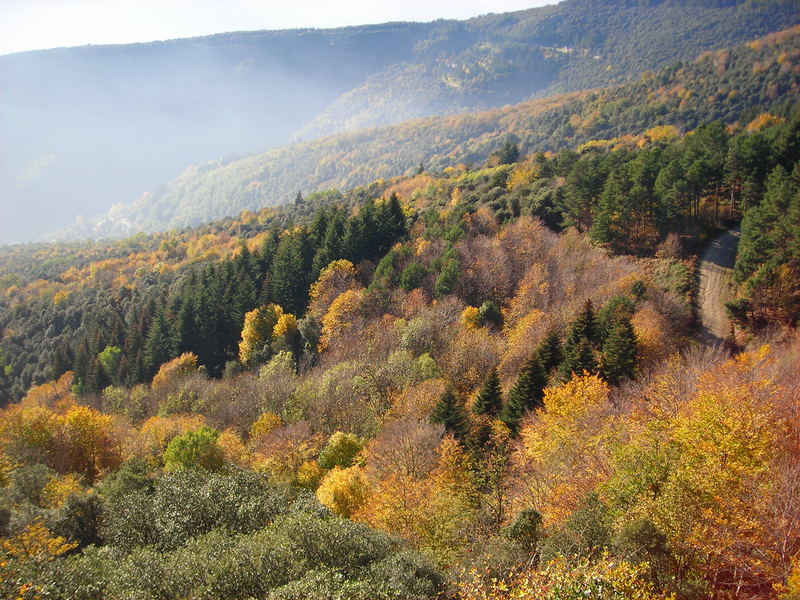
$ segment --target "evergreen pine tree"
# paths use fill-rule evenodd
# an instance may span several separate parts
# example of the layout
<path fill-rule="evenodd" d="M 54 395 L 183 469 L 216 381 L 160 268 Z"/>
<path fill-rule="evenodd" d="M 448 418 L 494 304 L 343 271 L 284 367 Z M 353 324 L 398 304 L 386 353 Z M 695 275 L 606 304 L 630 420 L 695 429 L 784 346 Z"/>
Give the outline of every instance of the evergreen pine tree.
<path fill-rule="evenodd" d="M 336 210 L 334 209 L 329 210 L 327 207 L 321 207 L 320 209 L 316 210 L 309 229 L 312 236 L 315 242 L 318 246 L 323 244 L 322 243 L 330 220 L 331 212 Z"/>
<path fill-rule="evenodd" d="M 456 396 L 452 389 L 448 388 L 441 396 L 438 402 L 435 406 L 430 417 L 430 422 L 434 424 L 442 424 L 447 432 L 452 434 L 459 439 L 463 439 L 467 432 L 467 417 L 463 406 Z"/>
<path fill-rule="evenodd" d="M 385 229 L 385 223 L 381 222 L 383 214 L 373 200 L 366 202 L 362 205 L 358 216 L 360 223 L 360 229 L 362 236 L 362 254 L 361 258 L 374 259 L 384 254 L 392 244 L 388 240 L 387 233 Z"/>
<path fill-rule="evenodd" d="M 618 322 L 622 319 L 632 317 L 635 311 L 635 302 L 628 296 L 618 295 L 613 297 L 607 302 L 598 313 L 596 321 L 598 333 L 599 341 L 604 342 Z"/>
<path fill-rule="evenodd" d="M 195 331 L 195 317 L 194 306 L 190 294 L 187 292 L 176 313 L 176 317 L 173 323 L 173 338 L 176 344 L 176 352 L 180 354 L 184 352 L 193 351 L 196 346 Z"/>
<path fill-rule="evenodd" d="M 345 221 L 341 244 L 341 252 L 344 257 L 354 264 L 358 264 L 364 256 L 364 240 L 361 228 L 360 220 L 356 217 L 352 217 Z"/>
<path fill-rule="evenodd" d="M 787 216 L 780 225 L 779 229 L 785 241 L 783 247 L 787 258 L 790 264 L 800 264 L 800 190 L 794 196 L 787 210 Z M 800 188 L 800 161 L 793 170 L 793 179 L 796 183 L 796 187 Z"/>
<path fill-rule="evenodd" d="M 307 272 L 304 268 L 304 260 L 301 241 L 296 235 L 288 235 L 281 240 L 276 252 L 272 267 L 271 287 L 274 301 L 282 307 L 286 312 L 298 315 L 303 313 L 305 308 L 307 292 L 305 277 Z"/>
<path fill-rule="evenodd" d="M 230 307 L 231 318 L 237 325 L 243 322 L 245 314 L 257 306 L 258 296 L 258 291 L 253 280 L 244 268 L 238 268 L 236 274 L 233 279 L 233 293 L 232 304 L 228 306 Z"/>
<path fill-rule="evenodd" d="M 273 260 L 279 241 L 279 233 L 273 230 L 265 238 L 257 252 L 253 257 L 258 271 L 262 276 L 268 272 L 271 267 Z"/>
<path fill-rule="evenodd" d="M 520 150 L 518 144 L 509 139 L 504 142 L 503 146 L 492 154 L 498 164 L 503 165 L 508 164 L 512 164 L 518 161 L 520 156 Z"/>
<path fill-rule="evenodd" d="M 549 373 L 554 368 L 558 366 L 562 360 L 562 349 L 560 335 L 556 329 L 550 329 L 537 349 L 537 357 L 545 373 Z"/>
<path fill-rule="evenodd" d="M 791 236 L 786 235 L 785 226 L 790 220 L 787 216 L 798 193 L 797 188 L 786 170 L 778 166 L 770 174 L 766 184 L 766 191 L 760 205 L 751 208 L 746 212 L 741 225 L 741 235 L 734 270 L 734 276 L 737 281 L 742 282 L 755 272 L 761 265 L 777 254 L 783 253 L 791 243 Z"/>
<path fill-rule="evenodd" d="M 563 210 L 563 225 L 574 225 L 583 232 L 592 224 L 592 213 L 597 203 L 597 198 L 600 196 L 607 173 L 599 156 L 593 155 L 579 161 L 577 155 L 572 154 L 574 161 L 571 166 L 564 164 L 565 168 L 569 168 L 566 178 L 565 193 L 561 203 Z"/>
<path fill-rule="evenodd" d="M 124 321 L 118 312 L 114 317 L 107 333 L 108 339 L 107 344 L 119 347 L 121 347 L 124 339 L 125 325 Z"/>
<path fill-rule="evenodd" d="M 389 200 L 382 202 L 375 211 L 375 218 L 377 221 L 377 237 L 374 241 L 375 247 L 371 254 L 375 257 L 385 254 L 396 242 L 407 234 L 406 218 L 399 200 L 396 194 L 392 194 Z"/>
<path fill-rule="evenodd" d="M 602 349 L 602 374 L 611 385 L 617 385 L 624 377 L 632 377 L 634 372 L 637 342 L 634 330 L 629 318 L 622 318 L 617 323 L 609 335 Z"/>
<path fill-rule="evenodd" d="M 93 357 L 89 360 L 86 377 L 82 390 L 83 393 L 92 394 L 100 392 L 111 383 L 109 378 L 103 369 L 97 357 Z"/>
<path fill-rule="evenodd" d="M 606 181 L 595 212 L 592 225 L 589 232 L 590 237 L 595 243 L 604 244 L 612 244 L 619 241 L 624 232 L 625 223 L 623 221 L 624 217 L 623 213 L 629 191 L 629 181 L 623 167 L 619 167 L 610 174 Z"/>
<path fill-rule="evenodd" d="M 126 385 L 130 375 L 130 360 L 123 354 L 120 358 L 119 363 L 112 379 L 115 385 Z"/>
<path fill-rule="evenodd" d="M 444 296 L 451 293 L 455 290 L 461 275 L 460 265 L 456 253 L 448 251 L 443 255 L 444 263 L 441 269 L 440 273 L 435 282 L 434 291 L 437 297 Z"/>
<path fill-rule="evenodd" d="M 388 203 L 388 214 L 391 225 L 391 235 L 392 239 L 390 243 L 392 245 L 400 239 L 406 236 L 408 232 L 407 227 L 405 213 L 404 213 L 399 199 L 396 193 L 392 193 Z"/>
<path fill-rule="evenodd" d="M 244 271 L 249 279 L 254 279 L 257 270 L 256 261 L 249 249 L 246 243 L 242 242 L 240 246 L 239 252 L 234 259 L 234 263 L 238 270 Z"/>
<path fill-rule="evenodd" d="M 74 381 L 81 389 L 86 381 L 88 367 L 89 369 L 90 353 L 87 340 L 84 338 L 79 345 L 75 353 L 73 368 L 73 377 Z"/>
<path fill-rule="evenodd" d="M 559 374 L 562 381 L 567 381 L 571 378 L 573 374 L 580 375 L 585 371 L 591 373 L 597 372 L 597 366 L 592 345 L 586 337 L 581 337 L 577 339 L 569 337 L 564 347 L 564 357 L 559 367 Z"/>
<path fill-rule="evenodd" d="M 587 299 L 571 326 L 567 338 L 567 343 L 577 343 L 583 336 L 592 343 L 597 343 L 599 340 L 598 323 L 593 304 L 591 299 Z"/>
<path fill-rule="evenodd" d="M 160 365 L 172 359 L 174 353 L 170 328 L 162 309 L 158 309 L 150 327 L 144 349 L 144 365 L 147 378 L 154 376 Z"/>
<path fill-rule="evenodd" d="M 135 354 L 134 359 L 130 367 L 126 383 L 129 388 L 135 385 L 146 381 L 146 375 L 144 363 L 144 353 L 140 348 Z"/>
<path fill-rule="evenodd" d="M 520 421 L 526 411 L 543 407 L 543 391 L 547 384 L 547 375 L 537 357 L 533 356 L 526 362 L 508 396 L 508 400 L 500 414 L 500 418 L 515 435 L 518 431 Z"/>
<path fill-rule="evenodd" d="M 491 300 L 487 300 L 479 307 L 479 318 L 481 323 L 497 327 L 501 327 L 503 322 L 502 314 L 496 304 Z"/>
<path fill-rule="evenodd" d="M 472 409 L 475 414 L 482 415 L 496 416 L 502 407 L 503 401 L 503 396 L 497 369 L 493 369 L 490 375 L 481 388 L 476 399 Z"/>
<path fill-rule="evenodd" d="M 66 342 L 62 342 L 55 349 L 52 355 L 51 362 L 51 379 L 57 379 L 67 371 L 71 369 L 74 361 L 74 357 L 71 348 Z"/>

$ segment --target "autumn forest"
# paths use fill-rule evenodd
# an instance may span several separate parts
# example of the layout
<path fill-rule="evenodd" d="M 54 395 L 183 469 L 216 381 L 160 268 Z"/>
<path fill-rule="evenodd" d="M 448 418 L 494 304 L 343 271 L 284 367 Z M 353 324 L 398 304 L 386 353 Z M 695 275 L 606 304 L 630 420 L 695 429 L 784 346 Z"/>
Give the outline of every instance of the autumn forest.
<path fill-rule="evenodd" d="M 412 121 L 309 141 L 235 161 L 197 167 L 126 209 L 144 225 L 119 237 L 24 243 L 0 247 L 0 597 L 19 600 L 326 599 L 579 600 L 800 599 L 800 70 L 800 27 L 781 24 L 762 36 L 744 28 L 741 42 L 619 81 L 607 74 L 578 91 L 482 112 Z M 708 253 L 727 231 L 738 240 L 729 264 L 709 264 Z M 569 0 L 583 10 L 624 11 L 625 1 Z M 715 337 L 702 334 L 709 309 L 724 315 L 725 331 Z M 763 10 L 754 3 L 716 2 L 717 10 Z M 641 11 L 693 2 L 632 2 Z M 282 202 L 265 201 L 270 182 L 281 186 Z M 778 2 L 774 14 L 791 14 L 792 2 Z M 336 104 L 315 127 L 339 113 Z M 340 178 L 320 175 L 329 165 Z"/>

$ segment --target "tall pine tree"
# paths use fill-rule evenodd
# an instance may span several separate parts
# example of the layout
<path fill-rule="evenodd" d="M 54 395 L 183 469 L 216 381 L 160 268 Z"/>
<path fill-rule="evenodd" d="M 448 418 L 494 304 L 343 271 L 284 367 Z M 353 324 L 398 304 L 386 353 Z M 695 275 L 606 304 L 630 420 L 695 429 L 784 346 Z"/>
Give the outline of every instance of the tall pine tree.
<path fill-rule="evenodd" d="M 147 377 L 150 378 L 155 375 L 160 365 L 168 361 L 173 358 L 174 352 L 172 333 L 163 310 L 159 308 L 156 313 L 149 330 L 144 349 L 144 365 Z"/>
<path fill-rule="evenodd" d="M 583 337 L 587 338 L 591 343 L 597 343 L 599 339 L 598 323 L 592 300 L 587 298 L 582 308 L 572 323 L 567 336 L 567 342 L 577 342 Z"/>
<path fill-rule="evenodd" d="M 537 357 L 545 373 L 548 373 L 562 362 L 562 348 L 560 335 L 556 329 L 551 329 L 540 344 L 537 350 Z"/>
<path fill-rule="evenodd" d="M 468 430 L 467 416 L 462 404 L 456 396 L 452 389 L 449 388 L 444 391 L 432 412 L 430 418 L 430 423 L 444 425 L 446 431 L 458 439 L 464 439 Z"/>
<path fill-rule="evenodd" d="M 564 357 L 559 367 L 559 374 L 562 381 L 566 381 L 570 380 L 573 374 L 580 375 L 585 371 L 591 373 L 597 372 L 597 363 L 595 358 L 593 346 L 586 337 L 581 337 L 577 339 L 570 337 L 564 347 Z"/>
<path fill-rule="evenodd" d="M 629 318 L 622 318 L 616 324 L 612 330 L 602 348 L 602 363 L 601 372 L 605 379 L 612 385 L 617 385 L 622 379 L 633 376 L 635 365 L 637 343 L 634 329 Z"/>
<path fill-rule="evenodd" d="M 544 388 L 547 384 L 547 375 L 537 357 L 533 356 L 526 362 L 508 396 L 508 400 L 500 414 L 500 418 L 516 436 L 518 432 L 520 422 L 525 412 L 543 407 Z"/>
<path fill-rule="evenodd" d="M 304 267 L 304 261 L 302 241 L 297 235 L 293 234 L 284 237 L 279 244 L 274 257 L 272 268 L 271 288 L 274 301 L 278 304 L 287 312 L 298 315 L 303 314 L 307 300 L 306 271 Z"/>
<path fill-rule="evenodd" d="M 484 383 L 479 392 L 472 409 L 475 414 L 480 415 L 488 415 L 492 417 L 496 416 L 502 408 L 503 398 L 499 375 L 495 367 L 488 378 Z"/>

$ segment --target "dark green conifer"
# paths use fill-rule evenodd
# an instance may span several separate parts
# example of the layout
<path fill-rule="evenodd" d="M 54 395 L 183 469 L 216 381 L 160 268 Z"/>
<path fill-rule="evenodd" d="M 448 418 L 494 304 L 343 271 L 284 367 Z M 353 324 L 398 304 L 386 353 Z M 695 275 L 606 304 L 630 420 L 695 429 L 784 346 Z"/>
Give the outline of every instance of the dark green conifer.
<path fill-rule="evenodd" d="M 403 270 L 400 276 L 400 285 L 404 291 L 409 292 L 420 286 L 423 280 L 428 273 L 426 266 L 422 263 L 418 261 L 413 261 Z"/>
<path fill-rule="evenodd" d="M 328 208 L 322 207 L 315 211 L 310 227 L 310 233 L 313 238 L 316 245 L 321 246 L 330 220 L 331 213 Z M 335 211 L 335 209 L 331 209 L 331 211 Z"/>
<path fill-rule="evenodd" d="M 144 353 L 144 364 L 146 373 L 148 378 L 154 376 L 160 365 L 168 361 L 172 358 L 174 354 L 171 331 L 163 310 L 159 309 L 156 314 L 151 324 L 145 344 Z"/>
<path fill-rule="evenodd" d="M 72 350 L 68 343 L 62 341 L 55 349 L 52 355 L 51 362 L 51 379 L 57 379 L 66 372 L 71 369 L 74 361 Z M 0 360 L 0 368 L 2 365 L 2 360 Z"/>
<path fill-rule="evenodd" d="M 479 307 L 479 318 L 482 324 L 485 324 L 498 327 L 502 326 L 503 319 L 502 314 L 495 303 L 491 300 L 487 300 Z"/>
<path fill-rule="evenodd" d="M 256 260 L 245 242 L 241 242 L 239 252 L 234 259 L 234 263 L 239 270 L 243 270 L 251 280 L 255 277 L 256 269 L 257 269 Z"/>
<path fill-rule="evenodd" d="M 127 387 L 131 387 L 139 383 L 144 383 L 146 380 L 146 374 L 144 364 L 144 352 L 140 349 L 134 354 L 134 359 L 131 364 L 126 382 Z"/>
<path fill-rule="evenodd" d="M 382 254 L 386 247 L 385 231 L 381 222 L 381 215 L 379 210 L 374 201 L 370 200 L 361 205 L 358 215 L 355 218 L 357 222 L 357 231 L 360 239 L 357 245 L 360 251 L 354 253 L 354 258 L 353 263 L 356 264 L 363 259 L 370 259 L 375 258 Z"/>
<path fill-rule="evenodd" d="M 176 317 L 173 323 L 173 338 L 176 342 L 176 350 L 178 354 L 190 351 L 196 346 L 195 325 L 195 317 L 194 304 L 188 290 L 176 313 Z"/>
<path fill-rule="evenodd" d="M 560 335 L 557 330 L 553 328 L 546 335 L 537 350 L 537 357 L 545 373 L 549 373 L 554 368 L 558 366 L 562 360 L 562 348 Z"/>
<path fill-rule="evenodd" d="M 434 290 L 437 297 L 444 296 L 451 293 L 455 290 L 461 275 L 460 267 L 457 258 L 448 258 L 444 263 L 435 283 Z"/>
<path fill-rule="evenodd" d="M 78 385 L 80 389 L 85 382 L 89 366 L 90 356 L 90 352 L 87 340 L 84 338 L 78 347 L 75 353 L 73 368 L 73 377 L 74 383 Z"/>
<path fill-rule="evenodd" d="M 405 214 L 397 194 L 393 193 L 390 198 L 387 207 L 389 225 L 389 229 L 391 237 L 391 244 L 393 244 L 407 234 L 407 227 Z"/>
<path fill-rule="evenodd" d="M 283 308 L 285 312 L 299 315 L 303 313 L 305 307 L 307 293 L 304 264 L 301 242 L 296 235 L 287 235 L 281 241 L 276 251 L 272 267 L 271 288 L 273 300 Z"/>
<path fill-rule="evenodd" d="M 611 385 L 616 385 L 624 378 L 633 376 L 635 364 L 637 343 L 634 329 L 629 318 L 622 318 L 616 324 L 609 335 L 602 349 L 602 374 Z"/>
<path fill-rule="evenodd" d="M 259 292 L 253 280 L 243 268 L 238 268 L 232 280 L 233 287 L 232 301 L 228 307 L 231 318 L 237 325 L 237 326 L 243 322 L 245 314 L 257 306 Z"/>
<path fill-rule="evenodd" d="M 346 221 L 342 237 L 341 250 L 343 257 L 349 260 L 355 265 L 363 258 L 364 252 L 364 241 L 360 221 L 357 217 L 352 217 Z"/>
<path fill-rule="evenodd" d="M 518 431 L 520 422 L 526 411 L 532 410 L 543 407 L 543 391 L 547 384 L 547 376 L 538 358 L 534 355 L 526 362 L 508 396 L 508 400 L 500 414 L 500 418 L 515 435 Z"/>
<path fill-rule="evenodd" d="M 633 317 L 635 309 L 635 304 L 632 298 L 622 295 L 617 295 L 608 300 L 599 312 L 596 320 L 599 337 L 601 343 L 608 337 L 615 326 L 621 319 Z"/>
<path fill-rule="evenodd" d="M 518 144 L 509 139 L 504 142 L 503 146 L 492 154 L 498 164 L 502 165 L 507 164 L 512 164 L 518 161 L 520 156 L 520 149 Z"/>
<path fill-rule="evenodd" d="M 452 389 L 448 388 L 443 392 L 430 417 L 430 422 L 434 424 L 440 424 L 444 425 L 446 431 L 459 439 L 463 439 L 468 430 L 466 413 L 462 404 L 456 396 Z"/>
<path fill-rule="evenodd" d="M 279 233 L 273 229 L 265 238 L 260 247 L 254 256 L 255 263 L 259 273 L 263 275 L 268 272 L 271 267 L 279 241 Z"/>
<path fill-rule="evenodd" d="M 496 416 L 502 408 L 503 398 L 499 376 L 497 369 L 493 369 L 488 378 L 484 383 L 479 392 L 472 409 L 475 414 L 482 415 Z"/>
<path fill-rule="evenodd" d="M 570 337 L 564 347 L 564 356 L 563 360 L 559 366 L 559 374 L 562 381 L 567 381 L 571 378 L 573 374 L 582 375 L 585 371 L 591 373 L 597 373 L 597 366 L 592 345 L 586 337 L 581 337 L 576 340 Z"/>
<path fill-rule="evenodd" d="M 567 342 L 577 342 L 583 337 L 587 338 L 591 343 L 597 343 L 599 340 L 598 323 L 593 304 L 591 299 L 587 299 L 572 324 L 567 337 Z"/>
<path fill-rule="evenodd" d="M 103 369 L 99 361 L 96 357 L 91 357 L 88 363 L 86 377 L 82 389 L 82 393 L 92 394 L 100 392 L 111 383 L 110 379 Z"/>

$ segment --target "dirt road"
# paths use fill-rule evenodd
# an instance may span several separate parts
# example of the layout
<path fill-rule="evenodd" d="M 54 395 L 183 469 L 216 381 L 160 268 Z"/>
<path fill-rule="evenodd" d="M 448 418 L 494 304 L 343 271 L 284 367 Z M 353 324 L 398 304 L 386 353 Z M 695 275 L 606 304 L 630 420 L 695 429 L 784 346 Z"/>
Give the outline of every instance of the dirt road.
<path fill-rule="evenodd" d="M 710 346 L 723 345 L 730 332 L 730 325 L 725 310 L 724 303 L 732 298 L 733 292 L 731 276 L 740 234 L 738 228 L 720 234 L 708 245 L 702 254 L 698 265 L 700 278 L 699 293 L 699 310 L 701 322 L 699 337 L 701 341 Z"/>

